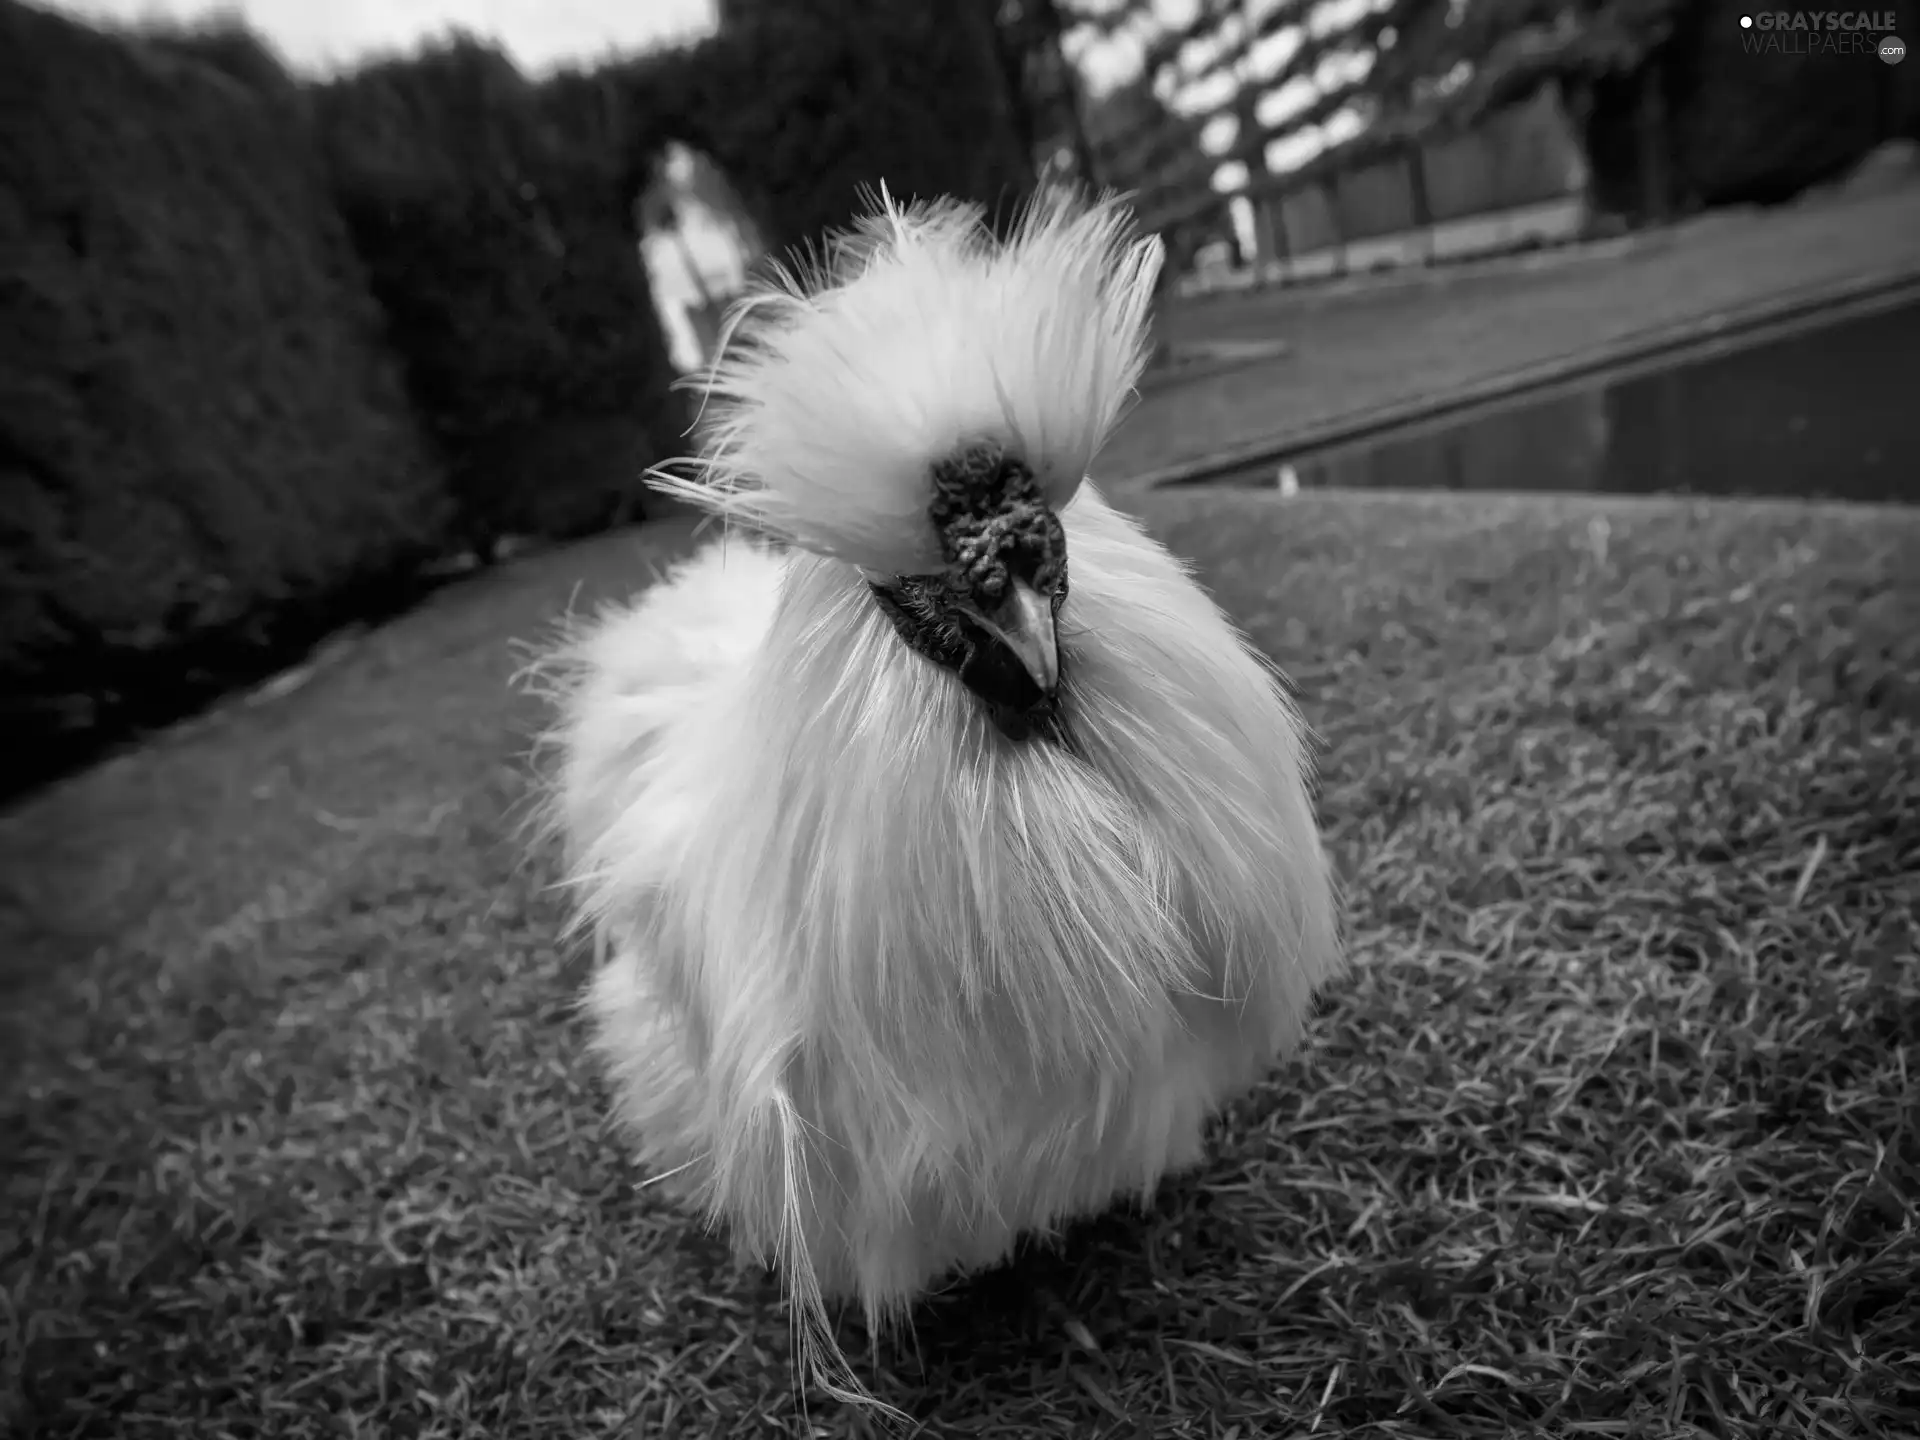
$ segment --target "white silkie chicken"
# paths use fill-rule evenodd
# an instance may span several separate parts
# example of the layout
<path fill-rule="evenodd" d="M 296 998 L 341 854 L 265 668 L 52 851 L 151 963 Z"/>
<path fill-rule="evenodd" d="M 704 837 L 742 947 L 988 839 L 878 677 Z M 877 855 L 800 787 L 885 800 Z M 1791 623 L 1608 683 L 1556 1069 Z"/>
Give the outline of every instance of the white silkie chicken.
<path fill-rule="evenodd" d="M 895 1318 L 942 1276 L 1001 1260 L 1018 1237 L 1153 1191 L 1162 1176 L 1201 1160 L 1204 1123 L 1298 1042 L 1316 990 L 1340 968 L 1334 899 L 1312 812 L 1301 724 L 1277 680 L 1178 561 L 1104 500 L 1084 476 L 1142 373 L 1159 242 L 1128 240 L 1123 209 L 1056 190 L 1043 195 L 1004 244 L 969 206 L 880 204 L 819 275 L 773 287 L 744 307 L 708 387 L 710 438 L 696 473 L 654 484 L 777 543 L 729 533 L 631 602 L 586 623 L 563 650 L 555 819 L 599 960 L 587 1007 L 623 1120 L 645 1164 L 730 1232 L 738 1253 L 778 1264 L 808 1337 L 826 1338 L 824 1301 L 854 1298 L 875 1325 Z"/>

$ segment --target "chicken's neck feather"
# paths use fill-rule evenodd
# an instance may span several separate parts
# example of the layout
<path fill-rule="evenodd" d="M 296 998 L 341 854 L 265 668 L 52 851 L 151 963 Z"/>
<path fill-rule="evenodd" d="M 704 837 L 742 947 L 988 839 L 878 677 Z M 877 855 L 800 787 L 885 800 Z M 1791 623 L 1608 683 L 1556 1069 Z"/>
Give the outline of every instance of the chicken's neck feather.
<path fill-rule="evenodd" d="M 713 794 L 712 861 L 738 877 L 725 896 L 754 895 L 739 948 L 775 965 L 765 978 L 821 1018 L 794 1017 L 801 1032 L 868 1035 L 861 1051 L 873 1064 L 998 1065 L 1027 1076 L 1077 1070 L 1160 1014 L 1168 990 L 1234 994 L 1288 932 L 1306 952 L 1323 949 L 1331 924 L 1312 878 L 1323 866 L 1304 786 L 1301 727 L 1275 681 L 1177 562 L 1087 485 L 1062 515 L 1077 582 L 1060 624 L 1074 678 L 1067 693 L 1074 748 L 1013 742 L 997 732 L 956 677 L 904 646 L 856 568 L 794 551 L 759 654 L 741 679 L 727 745 L 736 767 Z M 900 1082 L 877 1070 L 861 1080 L 887 1090 Z"/>

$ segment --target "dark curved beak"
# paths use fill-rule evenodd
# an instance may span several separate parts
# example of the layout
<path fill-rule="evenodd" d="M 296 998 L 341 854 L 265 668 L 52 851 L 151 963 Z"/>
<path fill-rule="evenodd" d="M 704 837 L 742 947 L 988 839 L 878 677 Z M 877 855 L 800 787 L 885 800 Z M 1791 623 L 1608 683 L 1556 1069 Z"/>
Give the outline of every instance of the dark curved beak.
<path fill-rule="evenodd" d="M 1059 657 L 1054 613 L 1051 600 L 1023 582 L 1015 580 L 1005 601 L 991 613 L 981 613 L 975 617 L 984 629 L 1004 646 L 1030 678 L 1042 697 L 1052 698 L 1059 684 Z"/>

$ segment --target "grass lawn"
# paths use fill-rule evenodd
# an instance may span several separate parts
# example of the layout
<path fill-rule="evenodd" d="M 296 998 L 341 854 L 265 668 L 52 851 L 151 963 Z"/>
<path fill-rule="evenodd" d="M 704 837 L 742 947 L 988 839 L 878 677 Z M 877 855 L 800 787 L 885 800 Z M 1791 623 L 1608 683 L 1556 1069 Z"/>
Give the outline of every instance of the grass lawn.
<path fill-rule="evenodd" d="M 1859 1436 L 1920 1432 L 1920 639 L 1920 518 L 1910 513 L 1551 499 L 1182 495 L 1146 501 L 1148 517 L 1294 677 L 1326 745 L 1323 811 L 1351 903 L 1356 975 L 1331 996 L 1308 1053 L 1227 1121 L 1205 1174 L 1168 1186 L 1149 1218 L 1111 1218 L 925 1307 L 915 1347 L 848 1345 L 877 1392 L 947 1436 Z M 686 533 L 672 524 L 530 560 L 441 596 L 287 698 L 227 711 L 0 818 L 5 1092 L 5 1422 L 33 1436 L 839 1436 L 865 1423 L 824 1402 L 796 1416 L 785 1326 L 766 1278 L 734 1271 L 719 1243 L 646 1196 L 608 1137 L 572 1007 L 586 957 L 557 951 L 549 868 L 516 846 L 525 737 L 539 715 L 509 691 L 509 637 L 534 637 L 574 590 L 618 591 Z"/>

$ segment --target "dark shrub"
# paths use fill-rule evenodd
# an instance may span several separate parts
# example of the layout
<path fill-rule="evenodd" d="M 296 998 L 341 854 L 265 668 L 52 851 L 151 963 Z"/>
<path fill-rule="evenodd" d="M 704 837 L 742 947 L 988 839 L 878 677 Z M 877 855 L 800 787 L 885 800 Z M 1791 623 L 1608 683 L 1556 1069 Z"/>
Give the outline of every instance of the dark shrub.
<path fill-rule="evenodd" d="M 760 0 L 724 5 L 720 32 L 678 55 L 647 56 L 622 71 L 665 133 L 712 157 L 735 183 L 773 250 L 791 250 L 845 224 L 861 206 L 862 193 L 884 183 L 897 198 L 951 196 L 983 202 L 1001 218 L 1032 189 L 1034 178 L 997 50 L 990 7 L 973 0 Z"/>
<path fill-rule="evenodd" d="M 629 147 L 645 147 L 645 137 L 625 133 L 616 114 L 596 115 L 592 94 L 551 101 L 497 52 L 461 38 L 404 61 L 376 65 L 323 87 L 315 97 L 338 200 L 387 317 L 390 340 L 404 361 L 410 394 L 441 448 L 466 534 L 480 546 L 504 532 L 575 535 L 636 512 L 644 467 L 675 452 L 685 419 L 636 242 Z"/>
<path fill-rule="evenodd" d="M 245 80 L 177 45 L 103 34 L 63 18 L 0 0 L 0 331 L 0 491 L 0 657 L 9 726 L 21 741 L 84 723 L 143 671 L 184 640 L 263 629 L 263 617 L 315 607 L 344 591 L 405 570 L 440 542 L 445 497 L 382 340 L 383 322 L 335 209 L 298 90 L 261 50 L 244 59 Z"/>

